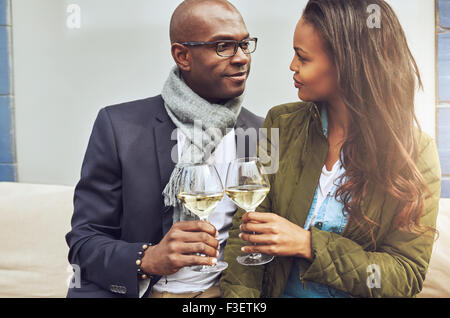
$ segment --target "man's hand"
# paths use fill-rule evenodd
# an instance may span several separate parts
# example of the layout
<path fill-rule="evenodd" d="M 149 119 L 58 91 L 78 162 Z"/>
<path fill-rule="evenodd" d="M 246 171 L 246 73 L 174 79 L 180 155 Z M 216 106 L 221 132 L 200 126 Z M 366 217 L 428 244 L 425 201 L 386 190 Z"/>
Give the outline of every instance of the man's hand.
<path fill-rule="evenodd" d="M 147 273 L 160 276 L 173 274 L 180 270 L 182 267 L 196 265 L 213 265 L 216 263 L 220 245 L 216 238 L 218 234 L 216 229 L 212 224 L 202 221 L 189 221 L 185 222 L 179 222 L 175 223 L 159 244 L 149 247 L 146 251 L 142 260 L 142 269 Z M 202 253 L 207 257 L 195 255 L 195 253 Z"/>
<path fill-rule="evenodd" d="M 305 258 L 312 261 L 311 250 L 311 239 L 310 232 L 302 228 L 282 217 L 276 214 L 270 213 L 249 212 L 243 215 L 242 220 L 242 224 L 240 228 L 242 232 L 256 232 L 257 234 L 240 233 L 239 237 L 243 240 L 252 243 L 262 244 L 245 246 L 242 250 L 246 253 L 262 253 L 277 256 L 291 256 Z"/>

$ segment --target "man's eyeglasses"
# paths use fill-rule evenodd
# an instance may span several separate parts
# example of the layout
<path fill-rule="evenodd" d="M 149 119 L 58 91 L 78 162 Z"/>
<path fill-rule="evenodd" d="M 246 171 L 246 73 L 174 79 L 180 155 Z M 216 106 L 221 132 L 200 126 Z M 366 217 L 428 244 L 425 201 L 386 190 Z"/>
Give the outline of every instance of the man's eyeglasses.
<path fill-rule="evenodd" d="M 250 54 L 256 51 L 257 43 L 257 38 L 251 38 L 240 41 L 232 40 L 223 40 L 211 42 L 185 42 L 180 44 L 187 46 L 215 45 L 217 54 L 221 57 L 233 57 L 237 52 L 239 46 L 245 54 Z"/>

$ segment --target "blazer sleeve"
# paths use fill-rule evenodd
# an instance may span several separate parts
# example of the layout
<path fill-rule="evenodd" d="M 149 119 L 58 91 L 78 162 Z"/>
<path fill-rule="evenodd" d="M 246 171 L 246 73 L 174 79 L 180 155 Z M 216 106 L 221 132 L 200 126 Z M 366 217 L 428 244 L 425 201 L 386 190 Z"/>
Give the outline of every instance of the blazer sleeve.
<path fill-rule="evenodd" d="M 434 234 L 429 232 L 423 235 L 410 233 L 397 229 L 392 225 L 384 240 L 376 252 L 368 252 L 355 242 L 338 234 L 322 231 L 313 227 L 311 231 L 312 250 L 314 261 L 308 266 L 300 267 L 300 279 L 320 283 L 345 292 L 357 297 L 414 297 L 421 291 L 431 256 L 434 239 Z M 420 224 L 435 228 L 438 211 L 440 192 L 440 177 L 441 173 L 438 155 L 435 143 L 428 137 L 428 143 L 422 150 L 417 164 L 432 194 L 425 199 L 424 210 Z"/>
<path fill-rule="evenodd" d="M 66 241 L 69 247 L 69 263 L 79 266 L 82 278 L 91 282 L 106 290 L 120 293 L 127 297 L 139 297 L 139 292 L 136 261 L 138 251 L 142 248 L 143 242 L 128 242 L 121 240 L 122 193 L 121 165 L 116 145 L 113 126 L 107 110 L 105 107 L 99 113 L 95 121 L 82 166 L 81 177 L 75 189 L 74 200 L 74 212 L 72 218 L 72 229 L 66 236 Z"/>

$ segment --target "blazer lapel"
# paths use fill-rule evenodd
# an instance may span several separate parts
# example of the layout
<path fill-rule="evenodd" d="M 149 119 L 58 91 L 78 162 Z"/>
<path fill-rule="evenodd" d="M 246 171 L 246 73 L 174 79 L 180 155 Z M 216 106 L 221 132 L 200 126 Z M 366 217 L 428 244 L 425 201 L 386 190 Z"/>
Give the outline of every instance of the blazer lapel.
<path fill-rule="evenodd" d="M 176 127 L 171 120 L 164 108 L 156 117 L 156 124 L 154 129 L 156 152 L 159 168 L 161 189 L 164 189 L 168 182 L 176 164 L 172 159 L 172 154 L 174 159 L 178 160 L 177 142 L 175 134 L 172 141 L 172 133 L 175 131 Z M 165 235 L 170 229 L 173 223 L 173 207 L 166 207 L 163 202 L 162 217 L 162 221 L 163 235 Z"/>
<path fill-rule="evenodd" d="M 172 159 L 172 150 L 174 153 L 174 159 L 178 159 L 177 145 L 176 134 L 174 137 L 175 140 L 172 140 L 172 135 L 175 131 L 176 127 L 170 119 L 167 114 L 159 113 L 156 118 L 158 122 L 155 128 L 155 139 L 156 149 L 160 171 L 160 180 L 161 186 L 163 189 L 168 182 L 171 174 L 174 168 L 176 163 Z"/>
<path fill-rule="evenodd" d="M 245 140 L 247 145 L 247 139 L 244 133 L 248 128 L 248 126 L 242 117 L 242 115 L 239 115 L 237 119 L 236 125 L 235 128 L 235 134 L 236 154 L 237 158 L 243 158 L 248 157 L 248 147 L 239 147 L 238 144 L 239 140 Z"/>

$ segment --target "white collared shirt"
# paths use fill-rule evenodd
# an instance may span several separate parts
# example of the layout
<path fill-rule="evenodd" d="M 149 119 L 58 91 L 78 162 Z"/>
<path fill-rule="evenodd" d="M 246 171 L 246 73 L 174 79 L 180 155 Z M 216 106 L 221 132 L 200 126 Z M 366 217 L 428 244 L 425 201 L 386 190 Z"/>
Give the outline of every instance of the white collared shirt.
<path fill-rule="evenodd" d="M 175 274 L 163 277 L 153 286 L 153 290 L 159 292 L 182 293 L 203 291 L 217 284 L 221 273 L 203 273 L 195 272 L 187 268 L 182 268 Z M 225 186 L 226 176 L 229 163 L 236 159 L 236 147 L 235 132 L 232 128 L 224 137 L 212 155 L 214 163 L 223 185 Z M 228 238 L 228 232 L 231 226 L 232 219 L 237 207 L 226 195 L 207 219 L 216 227 L 219 233 L 218 240 L 222 247 Z M 180 159 L 186 137 L 178 128 L 177 138 L 178 158 Z M 140 297 L 142 297 L 149 285 L 149 280 L 140 282 Z M 223 248 L 221 248 L 218 260 L 223 260 Z"/>

